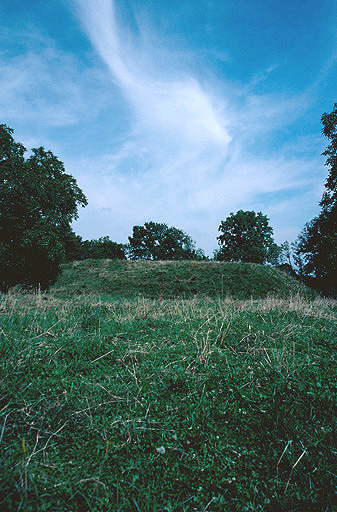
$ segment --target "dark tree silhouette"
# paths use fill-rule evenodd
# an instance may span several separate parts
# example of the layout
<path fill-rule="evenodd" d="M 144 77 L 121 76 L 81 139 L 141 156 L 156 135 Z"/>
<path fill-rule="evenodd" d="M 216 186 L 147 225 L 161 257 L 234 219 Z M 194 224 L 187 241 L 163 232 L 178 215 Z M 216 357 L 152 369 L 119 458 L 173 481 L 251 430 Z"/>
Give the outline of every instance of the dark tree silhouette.
<path fill-rule="evenodd" d="M 0 286 L 4 289 L 18 283 L 40 284 L 44 286 L 57 277 L 61 262 L 64 258 L 64 241 L 71 231 L 70 224 L 78 215 L 78 205 L 85 206 L 87 202 L 86 198 L 73 177 L 65 172 L 63 164 L 53 153 L 42 148 L 33 149 L 30 157 L 25 159 L 24 155 L 26 150 L 22 144 L 16 142 L 12 136 L 13 130 L 3 123 L 0 128 Z"/>
<path fill-rule="evenodd" d="M 314 277 L 316 286 L 325 292 L 337 293 L 337 102 L 331 113 L 323 113 L 321 120 L 323 125 L 322 132 L 330 142 L 323 154 L 326 158 L 326 165 L 329 169 L 328 177 L 325 186 L 325 190 L 322 199 L 320 203 L 321 209 L 320 215 L 306 224 L 298 239 L 297 246 L 297 256 L 303 260 L 303 270 L 305 275 Z"/>
<path fill-rule="evenodd" d="M 129 239 L 129 246 L 128 251 L 131 259 L 166 260 L 201 259 L 206 259 L 202 250 L 195 250 L 195 244 L 191 237 L 181 230 L 175 227 L 169 227 L 165 224 L 161 223 L 148 222 L 141 226 L 133 226 L 133 234 Z"/>
<path fill-rule="evenodd" d="M 222 261 L 263 263 L 277 259 L 277 247 L 272 237 L 273 231 L 268 222 L 268 218 L 260 212 L 256 214 L 254 211 L 247 211 L 239 210 L 236 214 L 232 213 L 227 217 L 225 221 L 221 221 L 219 228 L 221 234 L 217 237 L 220 248 L 216 254 L 216 259 Z"/>

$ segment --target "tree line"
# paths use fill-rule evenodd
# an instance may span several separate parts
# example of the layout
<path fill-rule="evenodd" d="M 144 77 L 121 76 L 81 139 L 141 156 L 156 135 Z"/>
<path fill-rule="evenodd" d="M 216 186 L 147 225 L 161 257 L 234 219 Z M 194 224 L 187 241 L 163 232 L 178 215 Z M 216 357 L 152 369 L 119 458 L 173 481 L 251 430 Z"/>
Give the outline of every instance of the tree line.
<path fill-rule="evenodd" d="M 208 260 L 202 249 L 197 249 L 192 238 L 182 230 L 164 223 L 148 222 L 141 226 L 134 226 L 128 244 L 120 244 L 105 236 L 95 240 L 84 240 L 72 230 L 71 223 L 78 218 L 78 208 L 87 206 L 87 199 L 73 177 L 65 172 L 63 163 L 51 152 L 41 147 L 32 149 L 30 157 L 25 158 L 26 148 L 14 140 L 12 129 L 3 123 L 0 127 L 0 289 L 5 290 L 16 284 L 47 286 L 56 279 L 63 262 L 93 258 L 165 260 Z M 267 217 L 261 212 L 239 210 L 220 222 L 218 241 L 219 248 L 213 253 L 216 261 L 247 262 L 275 265 L 305 280 L 314 287 L 327 293 L 337 293 L 337 102 L 331 113 L 323 113 L 321 120 L 323 125 L 322 132 L 329 140 L 329 144 L 323 154 L 329 171 L 324 193 L 320 204 L 321 210 L 318 216 L 307 223 L 294 244 L 284 243 L 279 246 L 274 242 L 272 228 Z"/>

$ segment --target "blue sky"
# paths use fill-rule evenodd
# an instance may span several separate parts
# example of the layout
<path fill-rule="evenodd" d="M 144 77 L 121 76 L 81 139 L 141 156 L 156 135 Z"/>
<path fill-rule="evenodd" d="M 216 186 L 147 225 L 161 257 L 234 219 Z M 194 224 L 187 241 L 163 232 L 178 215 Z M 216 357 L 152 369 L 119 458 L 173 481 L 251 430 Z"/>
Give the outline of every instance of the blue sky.
<path fill-rule="evenodd" d="M 0 4 L 1 31 L 0 36 L 0 121 L 14 128 L 14 137 L 28 148 L 42 146 L 52 151 L 64 162 L 67 172 L 74 175 L 90 202 L 73 226 L 76 233 L 88 239 L 106 235 L 119 242 L 126 242 L 134 226 L 148 221 L 163 222 L 185 230 L 210 256 L 217 245 L 216 239 L 219 222 L 238 209 L 261 211 L 269 217 L 276 242 L 294 241 L 306 222 L 316 215 L 328 171 L 321 154 L 328 143 L 321 134 L 320 116 L 326 111 L 330 112 L 337 101 L 336 31 L 337 5 L 334 0 L 245 0 L 169 0 L 2 0 Z"/>

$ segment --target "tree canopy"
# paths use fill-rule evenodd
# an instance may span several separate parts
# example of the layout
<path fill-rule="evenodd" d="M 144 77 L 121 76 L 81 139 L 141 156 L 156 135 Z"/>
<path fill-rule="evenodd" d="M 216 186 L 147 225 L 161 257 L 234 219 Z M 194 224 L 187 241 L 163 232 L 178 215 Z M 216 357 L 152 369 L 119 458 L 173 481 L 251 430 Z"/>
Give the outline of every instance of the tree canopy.
<path fill-rule="evenodd" d="M 51 151 L 47 151 L 42 147 L 33 149 L 29 157 L 25 159 L 26 148 L 20 143 L 16 143 L 12 135 L 13 130 L 3 123 L 0 127 L 0 266 L 1 270 L 0 285 L 3 289 L 17 283 L 40 283 L 44 285 L 56 277 L 61 262 L 64 257 L 64 240 L 71 232 L 70 223 L 78 217 L 78 205 L 85 206 L 87 202 L 86 198 L 73 177 L 65 172 L 64 165 Z"/>
<path fill-rule="evenodd" d="M 191 237 L 181 230 L 175 227 L 169 227 L 163 223 L 147 222 L 142 226 L 133 226 L 133 235 L 129 237 L 129 246 L 128 251 L 131 259 L 164 260 L 201 259 L 205 258 L 201 250 L 195 250 L 195 244 Z"/>
<path fill-rule="evenodd" d="M 126 259 L 125 249 L 124 245 L 110 240 L 109 236 L 105 236 L 98 239 L 88 240 L 82 241 L 82 250 L 80 259 L 85 259 L 89 258 L 96 259 Z"/>
<path fill-rule="evenodd" d="M 320 202 L 321 210 L 320 215 L 306 224 L 298 239 L 297 246 L 297 255 L 303 258 L 303 267 L 304 273 L 308 276 L 312 276 L 320 281 L 319 287 L 326 291 L 330 290 L 336 293 L 337 287 L 337 102 L 331 113 L 323 113 L 321 120 L 323 125 L 322 134 L 327 137 L 330 142 L 323 154 L 326 158 L 326 165 L 329 169 L 328 177 L 325 184 L 325 190 L 321 201 Z"/>
<path fill-rule="evenodd" d="M 272 237 L 273 231 L 269 225 L 268 218 L 260 212 L 248 211 L 239 210 L 236 214 L 232 213 L 227 217 L 225 221 L 221 221 L 219 228 L 220 235 L 217 237 L 220 248 L 217 252 L 216 259 L 221 261 L 263 263 L 270 261 L 277 256 L 277 247 Z"/>

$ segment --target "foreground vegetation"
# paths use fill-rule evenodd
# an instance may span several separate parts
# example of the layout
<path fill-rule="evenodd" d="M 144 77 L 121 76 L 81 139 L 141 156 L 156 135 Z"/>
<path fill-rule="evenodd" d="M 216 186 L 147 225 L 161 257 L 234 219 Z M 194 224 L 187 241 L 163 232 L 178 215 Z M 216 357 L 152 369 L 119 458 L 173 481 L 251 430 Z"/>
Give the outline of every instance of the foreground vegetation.
<path fill-rule="evenodd" d="M 337 303 L 333 300 L 268 297 L 263 299 L 196 296 L 168 298 L 126 297 L 124 293 L 65 296 L 65 283 L 60 282 L 59 287 L 47 294 L 13 292 L 0 298 L 1 361 L 0 450 L 2 463 L 0 469 L 0 509 L 10 511 L 208 511 L 333 511 L 336 503 L 336 451 L 334 430 L 336 418 L 336 374 L 335 333 Z"/>

